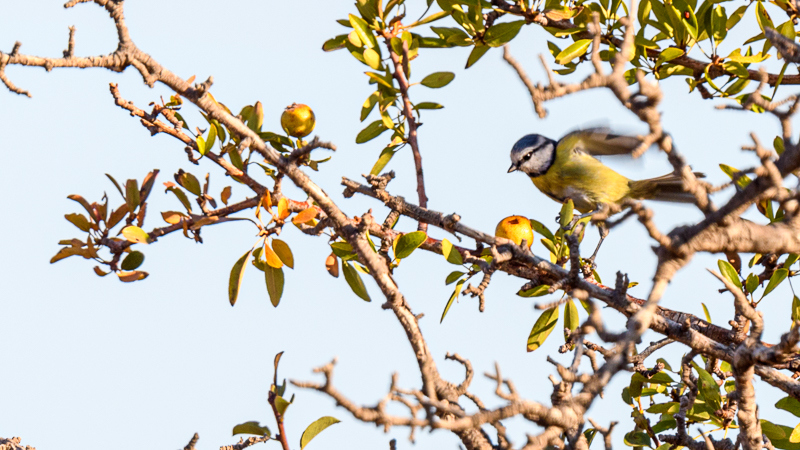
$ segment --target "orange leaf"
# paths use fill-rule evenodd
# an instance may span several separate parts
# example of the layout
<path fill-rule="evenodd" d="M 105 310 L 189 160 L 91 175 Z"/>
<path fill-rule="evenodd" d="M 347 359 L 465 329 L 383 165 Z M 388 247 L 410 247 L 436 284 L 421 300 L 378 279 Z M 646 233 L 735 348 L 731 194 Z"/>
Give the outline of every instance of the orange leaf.
<path fill-rule="evenodd" d="M 295 224 L 300 224 L 305 223 L 315 218 L 317 214 L 317 209 L 313 206 L 306 209 L 297 214 L 291 221 Z"/>
<path fill-rule="evenodd" d="M 280 258 L 269 245 L 265 240 L 264 247 L 264 256 L 268 265 L 275 268 L 280 268 L 284 265 Z"/>
<path fill-rule="evenodd" d="M 339 269 L 338 260 L 335 254 L 331 253 L 327 258 L 325 263 L 326 269 L 331 276 L 338 278 L 339 274 Z"/>

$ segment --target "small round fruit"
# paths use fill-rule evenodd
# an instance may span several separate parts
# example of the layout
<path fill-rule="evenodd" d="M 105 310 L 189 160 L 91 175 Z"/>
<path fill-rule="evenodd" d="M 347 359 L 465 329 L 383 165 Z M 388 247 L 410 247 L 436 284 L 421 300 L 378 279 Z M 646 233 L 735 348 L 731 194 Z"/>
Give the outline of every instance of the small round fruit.
<path fill-rule="evenodd" d="M 533 231 L 530 222 L 526 217 L 520 216 L 509 216 L 500 221 L 496 227 L 495 236 L 512 240 L 515 244 L 520 245 L 523 239 L 527 241 L 527 246 L 530 247 L 533 241 Z"/>
<path fill-rule="evenodd" d="M 310 134 L 313 130 L 315 126 L 315 116 L 311 108 L 304 104 L 293 103 L 285 109 L 281 116 L 281 126 L 288 135 L 298 138 L 304 137 Z"/>

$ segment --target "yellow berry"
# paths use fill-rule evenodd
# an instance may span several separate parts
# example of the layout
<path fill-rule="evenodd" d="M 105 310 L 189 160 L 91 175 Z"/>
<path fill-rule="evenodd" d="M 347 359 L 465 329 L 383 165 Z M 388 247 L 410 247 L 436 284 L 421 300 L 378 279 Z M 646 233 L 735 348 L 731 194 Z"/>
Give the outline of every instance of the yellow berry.
<path fill-rule="evenodd" d="M 508 239 L 520 246 L 523 239 L 527 241 L 527 246 L 530 247 L 533 241 L 533 231 L 530 222 L 526 217 L 520 216 L 509 216 L 500 221 L 496 227 L 495 236 Z"/>
<path fill-rule="evenodd" d="M 305 137 L 311 133 L 315 126 L 315 116 L 311 108 L 304 104 L 293 103 L 285 109 L 281 116 L 281 126 L 288 135 L 299 138 Z"/>

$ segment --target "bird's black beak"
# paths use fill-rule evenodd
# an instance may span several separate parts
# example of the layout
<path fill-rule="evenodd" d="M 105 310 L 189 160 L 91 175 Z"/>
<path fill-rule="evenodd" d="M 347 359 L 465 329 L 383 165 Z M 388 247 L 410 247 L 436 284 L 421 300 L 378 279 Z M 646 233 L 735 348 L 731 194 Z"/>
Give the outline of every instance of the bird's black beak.
<path fill-rule="evenodd" d="M 513 164 L 512 164 L 508 170 L 507 173 L 511 173 L 518 170 L 517 166 Z"/>

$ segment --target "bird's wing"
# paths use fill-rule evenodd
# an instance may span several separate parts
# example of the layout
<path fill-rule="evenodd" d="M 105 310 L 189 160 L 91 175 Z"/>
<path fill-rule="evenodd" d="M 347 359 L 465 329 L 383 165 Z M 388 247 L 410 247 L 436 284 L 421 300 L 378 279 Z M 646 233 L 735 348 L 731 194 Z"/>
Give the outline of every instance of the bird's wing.
<path fill-rule="evenodd" d="M 558 142 L 558 146 L 564 148 L 568 148 L 573 151 L 582 151 L 594 156 L 601 155 L 623 155 L 630 154 L 641 144 L 641 140 L 634 136 L 619 135 L 611 133 L 609 129 L 605 128 L 588 128 L 590 129 L 579 130 L 571 132 L 566 135 Z"/>

